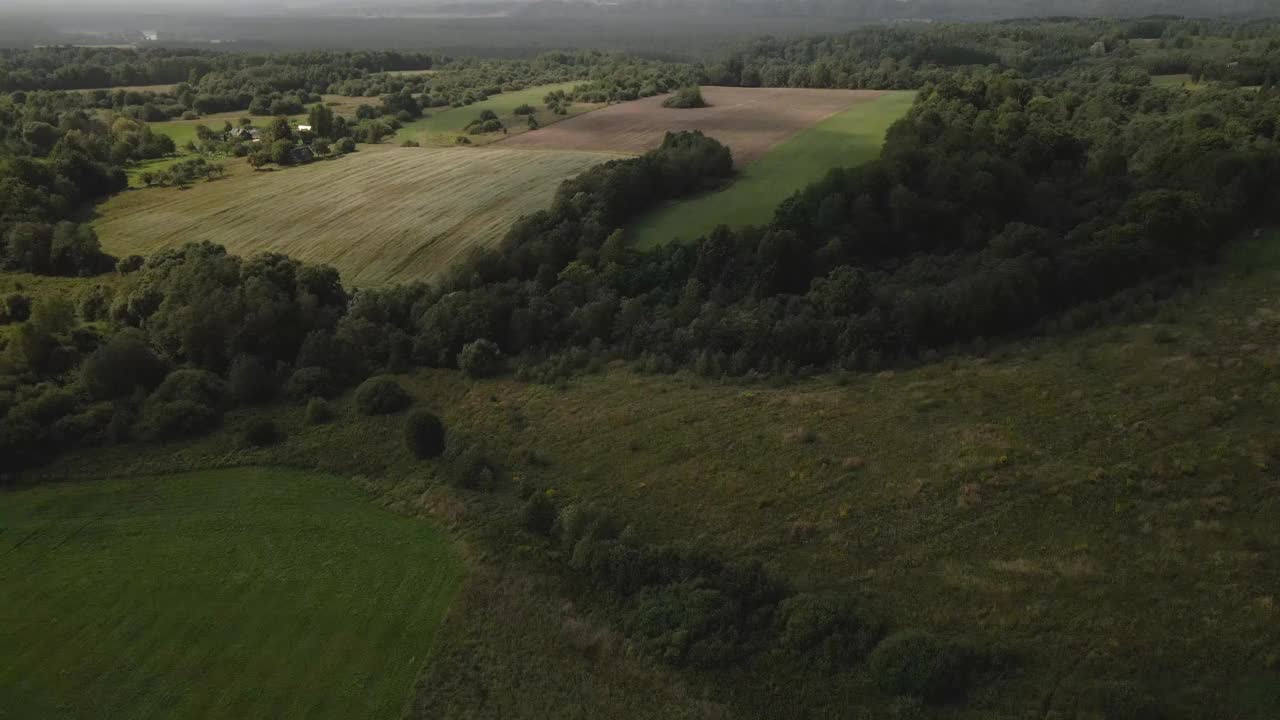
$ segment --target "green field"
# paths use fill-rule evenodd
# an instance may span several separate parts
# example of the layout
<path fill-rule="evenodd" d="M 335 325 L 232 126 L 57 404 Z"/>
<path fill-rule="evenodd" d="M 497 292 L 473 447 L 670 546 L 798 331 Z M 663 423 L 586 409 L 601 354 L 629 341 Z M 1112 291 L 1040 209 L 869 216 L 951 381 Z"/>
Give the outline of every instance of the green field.
<path fill-rule="evenodd" d="M 253 116 L 244 111 L 205 116 L 194 120 L 177 120 L 149 123 L 150 128 L 157 133 L 167 135 L 172 138 L 180 153 L 186 143 L 196 139 L 196 126 L 203 125 L 215 131 L 221 131 L 228 120 L 233 126 L 237 125 L 240 118 L 249 117 L 253 119 L 256 126 L 262 126 L 271 120 L 273 116 Z M 294 116 L 289 118 L 290 124 L 296 124 L 303 121 L 303 116 Z"/>
<path fill-rule="evenodd" d="M 463 569 L 449 542 L 428 524 L 380 510 L 353 481 L 296 471 L 246 468 L 158 477 L 48 485 L 0 494 L 0 718 L 396 718 L 431 648 L 446 607 L 461 583 Z"/>
<path fill-rule="evenodd" d="M 1167 87 L 1182 87 L 1191 91 L 1199 91 L 1207 88 L 1209 84 L 1201 82 L 1194 82 L 1190 74 L 1171 74 L 1169 75 L 1155 75 L 1151 76 L 1152 85 Z"/>
<path fill-rule="evenodd" d="M 396 136 L 402 140 L 415 140 L 425 144 L 453 144 L 457 135 L 462 134 L 466 125 L 478 117 L 483 110 L 493 110 L 512 135 L 527 131 L 527 120 L 522 116 L 515 116 L 512 111 L 522 104 L 530 105 L 537 109 L 536 117 L 541 124 L 545 125 L 595 109 L 599 105 L 579 103 L 569 105 L 567 115 L 557 116 L 547 110 L 543 102 L 544 95 L 557 90 L 569 91 L 581 82 L 576 81 L 534 87 L 493 96 L 481 102 L 457 108 L 436 108 L 427 110 L 428 116 L 402 126 Z M 474 144 L 481 144 L 503 138 L 502 132 L 486 135 L 468 136 Z"/>
<path fill-rule="evenodd" d="M 646 215 L 630 230 L 636 247 L 651 247 L 673 240 L 689 240 L 708 232 L 721 223 L 734 227 L 768 222 L 780 202 L 836 167 L 857 165 L 877 157 L 888 127 L 905 114 L 914 100 L 915 92 L 893 92 L 870 102 L 860 104 L 827 119 L 779 144 L 758 160 L 750 164 L 729 187 L 700 197 L 666 206 Z"/>

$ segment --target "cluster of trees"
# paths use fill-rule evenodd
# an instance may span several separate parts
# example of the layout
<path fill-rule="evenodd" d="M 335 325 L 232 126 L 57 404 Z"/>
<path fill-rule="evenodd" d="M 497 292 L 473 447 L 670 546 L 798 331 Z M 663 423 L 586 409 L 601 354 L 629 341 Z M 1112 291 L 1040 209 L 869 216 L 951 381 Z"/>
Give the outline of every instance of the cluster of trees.
<path fill-rule="evenodd" d="M 1206 261 L 1231 234 L 1273 216 L 1280 199 L 1267 179 L 1280 169 L 1276 145 L 1280 95 L 1215 90 L 1195 94 L 1112 78 L 1102 75 L 1083 81 L 1031 81 L 1010 72 L 982 71 L 927 87 L 910 115 L 890 131 L 881 160 L 855 169 L 838 171 L 782 204 L 770 225 L 734 231 L 722 228 L 690 245 L 670 245 L 648 253 L 631 252 L 612 231 L 626 222 L 612 199 L 640 208 L 654 198 L 613 186 L 623 168 L 613 165 L 565 184 L 552 210 L 518 223 L 500 249 L 479 254 L 455 269 L 445 282 L 446 303 L 455 318 L 474 318 L 469 331 L 455 324 L 437 361 L 445 365 L 462 344 L 480 338 L 492 339 L 508 354 L 558 353 L 577 346 L 640 360 L 657 369 L 688 366 L 714 375 L 833 365 L 864 369 L 1030 328 L 1070 327 L 1090 320 L 1101 301 L 1181 272 Z"/>
<path fill-rule="evenodd" d="M 663 107 L 683 109 L 707 107 L 707 104 L 703 98 L 699 86 L 686 86 L 679 89 L 663 101 Z"/>
<path fill-rule="evenodd" d="M 506 132 L 506 128 L 493 110 L 483 110 L 478 117 L 467 124 L 463 129 L 470 134 L 479 134 L 499 132 Z"/>
<path fill-rule="evenodd" d="M 73 103 L 62 103 L 58 95 L 14 93 L 0 97 L 0 267 L 39 273 L 92 274 L 111 264 L 99 249 L 90 228 L 63 224 L 72 221 L 79 206 L 125 188 L 127 181 L 121 165 L 128 162 L 159 157 L 174 150 L 171 139 L 151 132 L 145 125 L 125 118 L 108 119 L 82 110 Z"/>
<path fill-rule="evenodd" d="M 142 172 L 139 177 L 144 186 L 184 186 L 200 179 L 209 180 L 224 176 L 225 170 L 221 164 L 210 162 L 202 157 L 195 157 L 179 161 L 159 170 Z"/>
<path fill-rule="evenodd" d="M 564 90 L 556 90 L 544 95 L 543 100 L 544 105 L 548 110 L 557 115 L 567 115 L 568 111 L 568 107 L 572 104 L 572 98 Z"/>
<path fill-rule="evenodd" d="M 214 428 L 224 411 L 235 405 L 262 402 L 286 393 L 304 402 L 315 396 L 326 396 L 370 374 L 354 353 L 341 360 L 329 351 L 352 341 L 340 322 L 348 311 L 348 297 L 333 269 L 305 265 L 276 254 L 245 260 L 227 255 L 223 247 L 203 244 L 155 255 L 118 285 L 94 285 L 74 302 L 59 295 L 37 296 L 28 319 L 17 328 L 0 354 L 0 451 L 5 471 L 23 467 L 74 445 L 143 439 L 164 440 Z"/>

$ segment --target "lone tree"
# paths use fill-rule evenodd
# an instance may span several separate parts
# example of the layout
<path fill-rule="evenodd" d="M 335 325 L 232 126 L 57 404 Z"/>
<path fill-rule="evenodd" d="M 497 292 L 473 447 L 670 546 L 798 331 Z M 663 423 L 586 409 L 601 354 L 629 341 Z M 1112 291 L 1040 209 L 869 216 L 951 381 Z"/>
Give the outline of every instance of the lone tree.
<path fill-rule="evenodd" d="M 702 97 L 699 86 L 687 86 L 679 89 L 669 97 L 664 100 L 663 106 L 669 108 L 675 108 L 682 109 L 707 107 L 707 104 Z"/>

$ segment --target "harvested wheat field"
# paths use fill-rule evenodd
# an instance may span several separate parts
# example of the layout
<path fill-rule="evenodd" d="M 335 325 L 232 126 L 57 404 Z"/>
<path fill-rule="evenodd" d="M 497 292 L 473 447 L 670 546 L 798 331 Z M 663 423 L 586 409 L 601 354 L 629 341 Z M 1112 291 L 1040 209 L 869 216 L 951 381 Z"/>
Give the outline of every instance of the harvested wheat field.
<path fill-rule="evenodd" d="M 699 130 L 731 147 L 736 165 L 753 161 L 787 138 L 855 104 L 869 101 L 883 95 L 879 91 L 776 88 L 703 87 L 701 92 L 709 107 L 685 109 L 663 108 L 662 103 L 666 96 L 657 96 L 615 105 L 502 141 L 502 147 L 519 147 L 640 153 L 658 146 L 667 131 Z"/>
<path fill-rule="evenodd" d="M 310 262 L 335 266 L 348 286 L 367 287 L 434 277 L 472 246 L 496 243 L 519 216 L 548 206 L 559 182 L 614 156 L 600 153 L 488 148 L 395 148 L 374 146 L 337 159 L 270 172 L 251 172 L 237 164 L 226 179 L 198 183 L 186 189 L 156 188 L 127 191 L 100 205 L 95 226 L 105 249 L 115 255 L 143 254 L 193 241 L 213 241 L 242 256 L 271 250 Z"/>

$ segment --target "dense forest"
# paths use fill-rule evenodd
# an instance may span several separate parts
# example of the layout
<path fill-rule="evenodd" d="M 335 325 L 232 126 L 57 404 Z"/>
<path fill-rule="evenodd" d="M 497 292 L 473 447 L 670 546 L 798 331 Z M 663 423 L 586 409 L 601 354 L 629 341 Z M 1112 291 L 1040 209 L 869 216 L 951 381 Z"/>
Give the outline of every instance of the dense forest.
<path fill-rule="evenodd" d="M 461 61 L 426 79 L 379 75 L 389 65 L 426 63 L 428 59 L 334 54 L 306 68 L 299 55 L 246 67 L 244 57 L 183 56 L 210 67 L 172 97 L 181 108 L 206 95 L 250 103 L 266 92 L 378 91 L 417 104 L 550 80 L 581 79 L 580 96 L 619 101 L 696 82 L 806 86 L 919 88 L 916 107 L 890 130 L 879 161 L 833 173 L 783 203 L 770 223 L 640 252 L 628 246 L 625 227 L 646 208 L 719 185 L 733 173 L 730 152 L 713 138 L 681 132 L 640 158 L 611 161 L 564 183 L 549 208 L 518 221 L 498 248 L 474 253 L 438 283 L 349 292 L 334 271 L 275 256 L 239 259 L 212 245 L 117 261 L 102 254 L 89 226 L 75 224 L 75 208 L 123 187 L 122 165 L 171 150 L 113 98 L 119 95 L 18 90 L 1 99 L 0 256 L 8 269 L 57 274 L 124 273 L 71 301 L 14 294 L 4 300 L 4 319 L 19 323 L 1 356 L 0 444 L 9 469 L 33 463 L 75 443 L 166 438 L 211 427 L 231 403 L 329 395 L 372 374 L 418 366 L 460 367 L 476 375 L 514 369 L 521 378 L 551 381 L 615 358 L 654 373 L 686 368 L 711 377 L 788 375 L 827 368 L 867 370 L 983 348 L 1009 334 L 1060 332 L 1143 311 L 1237 234 L 1273 220 L 1280 203 L 1272 178 L 1280 171 L 1280 99 L 1271 70 L 1280 59 L 1273 27 L 1165 19 L 866 29 L 840 36 L 790 41 L 759 39 L 706 66 L 659 63 L 592 53 L 555 53 L 530 61 Z M 1199 92 L 1152 84 L 1150 73 L 1178 66 L 1221 81 Z M 41 66 L 21 53 L 8 59 L 16 68 Z"/>

